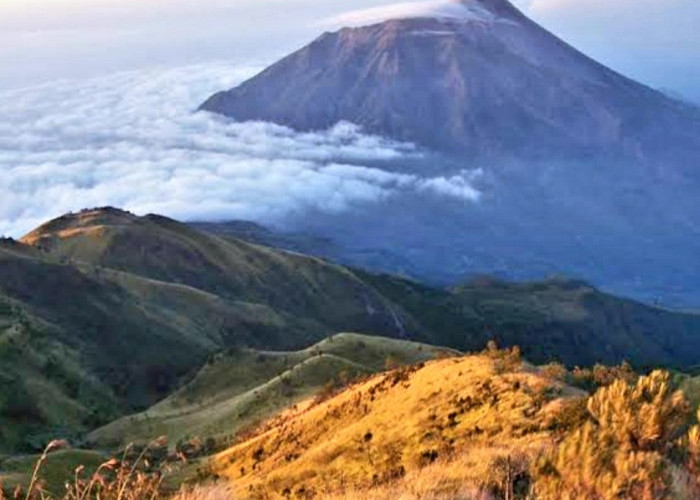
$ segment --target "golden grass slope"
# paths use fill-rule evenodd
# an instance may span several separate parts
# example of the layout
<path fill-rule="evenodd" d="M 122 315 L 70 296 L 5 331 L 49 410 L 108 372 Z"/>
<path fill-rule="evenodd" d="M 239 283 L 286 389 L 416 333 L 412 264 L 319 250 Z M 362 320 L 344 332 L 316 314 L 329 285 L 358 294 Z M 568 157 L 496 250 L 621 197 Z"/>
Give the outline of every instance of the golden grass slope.
<path fill-rule="evenodd" d="M 700 496 L 700 412 L 690 403 L 669 372 L 655 371 L 646 376 L 613 378 L 590 394 L 562 383 L 549 367 L 537 368 L 521 361 L 518 349 L 501 351 L 491 347 L 483 354 L 432 361 L 379 374 L 356 384 L 330 400 L 297 408 L 262 425 L 257 433 L 213 458 L 213 472 L 230 479 L 238 499 L 271 499 L 282 498 L 448 500 L 464 499 L 611 500 L 697 500 Z"/>
<path fill-rule="evenodd" d="M 570 381 L 573 374 L 548 367 L 536 368 L 522 361 L 518 349 L 499 351 L 491 344 L 483 354 L 424 362 L 388 371 L 359 381 L 334 397 L 318 398 L 290 408 L 254 431 L 238 435 L 239 443 L 211 458 L 210 474 L 220 482 L 197 483 L 174 497 L 179 500 L 204 498 L 366 500 L 697 500 L 700 496 L 700 411 L 691 407 L 672 374 L 660 370 L 636 378 L 613 368 L 621 377 L 608 380 L 591 395 L 561 383 L 560 376 Z M 75 494 L 94 484 L 96 496 L 110 500 L 164 499 L 173 489 L 156 489 L 173 463 L 163 439 L 159 439 L 100 465 L 92 481 L 88 475 L 71 477 L 66 465 L 73 457 L 59 460 L 51 475 L 57 479 L 66 474 L 66 494 L 45 496 L 46 500 L 85 498 Z M 33 457 L 11 464 L 4 479 L 26 483 Z M 37 471 L 44 467 L 50 445 L 37 463 Z M 337 358 L 332 354 L 316 354 L 310 359 Z M 100 456 L 87 455 L 93 469 Z M 207 477 L 202 468 L 197 475 L 199 481 Z M 26 498 L 34 498 L 32 487 Z"/>
<path fill-rule="evenodd" d="M 537 370 L 522 363 L 516 353 L 501 356 L 479 355 L 438 360 L 381 374 L 354 386 L 329 401 L 285 415 L 269 423 L 257 436 L 218 455 L 214 461 L 214 471 L 232 480 L 238 498 L 320 498 L 385 487 L 408 492 L 422 481 L 431 484 L 431 493 L 438 495 L 455 495 L 466 490 L 475 491 L 494 470 L 494 464 L 509 456 L 521 463 L 521 456 L 535 457 L 553 445 L 560 416 L 580 404 L 582 392 L 540 375 Z"/>
<path fill-rule="evenodd" d="M 400 340 L 347 333 L 334 335 L 304 350 L 287 352 L 261 351 L 250 349 L 233 349 L 215 356 L 202 368 L 192 380 L 167 398 L 142 413 L 124 417 L 89 434 L 89 441 L 100 446 L 111 446 L 135 441 L 148 441 L 160 436 L 167 436 L 171 443 L 189 439 L 214 437 L 224 439 L 243 428 L 313 395 L 329 384 L 341 384 L 358 376 L 382 371 L 387 364 L 394 366 L 410 364 L 456 354 L 453 350 Z"/>

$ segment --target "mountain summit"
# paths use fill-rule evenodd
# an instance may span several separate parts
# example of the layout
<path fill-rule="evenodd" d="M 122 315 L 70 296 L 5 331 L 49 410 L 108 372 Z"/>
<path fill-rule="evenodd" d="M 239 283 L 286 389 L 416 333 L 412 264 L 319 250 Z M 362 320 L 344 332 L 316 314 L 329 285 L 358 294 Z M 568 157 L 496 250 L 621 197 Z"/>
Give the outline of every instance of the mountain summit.
<path fill-rule="evenodd" d="M 353 122 L 373 134 L 418 144 L 423 153 L 417 161 L 401 159 L 382 165 L 386 170 L 444 176 L 446 181 L 466 169 L 478 169 L 483 174 L 473 182 L 481 194 L 478 202 L 467 204 L 429 193 L 394 194 L 372 206 L 355 207 L 340 214 L 309 214 L 288 224 L 294 231 L 334 242 L 315 252 L 355 266 L 399 273 L 441 285 L 453 284 L 470 275 L 485 273 L 516 279 L 533 279 L 559 274 L 581 277 L 614 292 L 650 301 L 694 307 L 698 304 L 697 253 L 700 249 L 700 209 L 697 199 L 700 188 L 700 108 L 671 98 L 599 64 L 536 24 L 506 0 L 433 1 L 400 4 L 348 14 L 331 21 L 346 28 L 324 35 L 234 89 L 211 96 L 200 108 L 236 119 L 274 122 L 302 131 L 327 129 L 341 121 Z"/>
<path fill-rule="evenodd" d="M 585 56 L 527 18 L 507 0 L 466 0 L 401 4 L 393 9 L 371 9 L 359 14 L 342 16 L 336 20 L 356 27 L 328 33 L 234 89 L 214 95 L 200 108 L 241 120 L 261 120 L 279 123 L 300 130 L 325 129 L 342 120 L 357 123 L 369 132 L 411 142 L 441 151 L 473 156 L 520 158 L 586 157 L 597 156 L 651 160 L 687 159 L 699 150 L 695 139 L 700 133 L 700 112 L 619 74 Z"/>
<path fill-rule="evenodd" d="M 399 4 L 361 10 L 338 16 L 331 19 L 332 23 L 347 26 L 357 26 L 375 24 L 392 19 L 413 18 L 431 18 L 469 22 L 493 22 L 522 19 L 523 15 L 509 2 L 502 0 L 431 0 L 425 1 Z"/>

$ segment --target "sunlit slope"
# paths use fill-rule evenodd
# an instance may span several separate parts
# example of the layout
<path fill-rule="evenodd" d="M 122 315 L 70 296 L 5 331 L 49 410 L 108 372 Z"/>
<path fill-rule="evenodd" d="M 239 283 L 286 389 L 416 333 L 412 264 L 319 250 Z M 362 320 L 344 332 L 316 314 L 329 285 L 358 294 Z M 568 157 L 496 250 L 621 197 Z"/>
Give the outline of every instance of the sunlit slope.
<path fill-rule="evenodd" d="M 0 353 L 4 370 L 0 378 L 0 411 L 4 419 L 2 448 L 32 450 L 49 435 L 74 435 L 134 412 L 139 412 L 168 397 L 190 379 L 211 355 L 232 347 L 271 350 L 294 350 L 309 346 L 340 330 L 417 340 L 467 351 L 479 350 L 493 337 L 502 345 L 520 345 L 527 358 L 539 363 L 557 359 L 571 365 L 614 364 L 626 359 L 636 366 L 673 366 L 683 370 L 696 364 L 700 345 L 700 315 L 676 313 L 609 296 L 581 282 L 562 280 L 517 285 L 487 279 L 445 291 L 396 277 L 369 274 L 310 257 L 210 235 L 160 216 L 139 217 L 116 209 L 106 208 L 65 215 L 35 230 L 21 242 L 0 239 L 0 311 Z M 338 373 L 336 354 L 328 353 L 303 367 L 306 371 L 329 365 Z M 238 414 L 226 406 L 221 415 Z M 251 421 L 266 411 L 252 412 Z M 343 353 L 337 357 L 359 363 Z M 368 359 L 358 362 L 368 368 Z"/>
<path fill-rule="evenodd" d="M 215 437 L 223 440 L 243 428 L 315 394 L 330 383 L 339 384 L 358 376 L 383 370 L 387 366 L 398 366 L 456 354 L 456 351 L 405 341 L 345 333 L 335 335 L 302 351 L 278 352 L 247 349 L 233 349 L 213 357 L 191 381 L 163 401 L 142 413 L 122 418 L 91 433 L 88 440 L 100 446 L 111 446 L 137 440 L 147 441 L 165 434 L 172 443 L 185 439 Z"/>
<path fill-rule="evenodd" d="M 458 456 L 462 457 L 456 467 L 444 466 L 441 472 L 442 486 L 451 489 L 458 483 L 468 487 L 470 481 L 480 485 L 492 459 L 518 453 L 534 455 L 552 444 L 558 416 L 581 395 L 580 391 L 543 377 L 516 357 L 476 355 L 429 362 L 379 375 L 350 388 L 331 400 L 284 415 L 268 424 L 266 431 L 218 455 L 215 460 L 214 471 L 229 477 L 241 498 L 283 498 L 291 492 L 298 496 L 310 491 L 322 496 L 400 480 L 434 463 L 446 463 Z M 442 487 L 436 479 L 435 489 Z"/>

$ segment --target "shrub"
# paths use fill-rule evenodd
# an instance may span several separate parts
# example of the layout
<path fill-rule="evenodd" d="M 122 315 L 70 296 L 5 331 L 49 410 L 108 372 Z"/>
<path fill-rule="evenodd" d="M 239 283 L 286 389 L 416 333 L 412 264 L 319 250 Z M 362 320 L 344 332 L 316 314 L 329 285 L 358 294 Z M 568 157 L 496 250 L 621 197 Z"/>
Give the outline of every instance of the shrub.
<path fill-rule="evenodd" d="M 541 374 L 545 377 L 551 380 L 564 381 L 566 380 L 568 373 L 567 369 L 562 363 L 553 362 L 548 364 L 541 367 Z"/>
<path fill-rule="evenodd" d="M 638 376 L 627 362 L 624 362 L 617 366 L 609 366 L 597 364 L 592 368 L 584 368 L 576 367 L 572 372 L 569 381 L 571 384 L 589 391 L 593 391 L 599 388 L 608 386 L 617 380 L 623 380 L 629 383 L 634 383 L 638 378 Z"/>
<path fill-rule="evenodd" d="M 668 372 L 656 371 L 634 384 L 617 378 L 610 386 L 598 390 L 587 402 L 589 419 L 563 441 L 556 451 L 539 463 L 535 474 L 537 478 L 536 488 L 539 498 L 573 499 L 577 498 L 654 500 L 674 498 L 673 471 L 680 441 L 689 423 L 689 406 L 682 393 L 673 388 Z"/>
<path fill-rule="evenodd" d="M 687 445 L 688 451 L 688 461 L 687 466 L 690 477 L 694 478 L 694 485 L 699 497 L 700 495 L 700 424 L 699 424 L 692 427 L 688 433 L 687 439 L 688 443 Z M 697 419 L 700 423 L 700 409 L 698 409 Z"/>

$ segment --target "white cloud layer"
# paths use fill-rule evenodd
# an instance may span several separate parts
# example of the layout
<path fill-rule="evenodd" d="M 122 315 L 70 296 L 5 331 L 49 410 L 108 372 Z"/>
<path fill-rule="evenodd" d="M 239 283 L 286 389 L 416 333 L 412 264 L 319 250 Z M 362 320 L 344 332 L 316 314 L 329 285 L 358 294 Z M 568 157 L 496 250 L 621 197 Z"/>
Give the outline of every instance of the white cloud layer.
<path fill-rule="evenodd" d="M 420 0 L 422 1 L 405 2 L 358 10 L 331 17 L 320 23 L 334 27 L 361 26 L 382 22 L 391 19 L 422 18 L 432 18 L 456 20 L 466 22 L 492 22 L 496 19 L 491 13 L 477 2 L 463 3 L 452 0 Z"/>
<path fill-rule="evenodd" d="M 342 123 L 323 133 L 299 133 L 270 123 L 237 123 L 206 113 L 194 113 L 195 107 L 214 91 L 230 87 L 252 73 L 254 69 L 212 64 L 175 69 L 125 73 L 81 82 L 66 81 L 0 94 L 0 234 L 19 236 L 52 216 L 87 207 L 113 205 L 141 213 L 154 212 L 186 220 L 240 218 L 272 223 L 307 210 L 342 211 L 356 204 L 374 202 L 399 193 L 432 193 L 464 200 L 478 200 L 479 192 L 471 186 L 475 174 L 469 171 L 450 178 L 429 178 L 389 172 L 366 166 L 376 161 L 419 156 L 414 146 L 363 134 L 354 125 Z"/>

